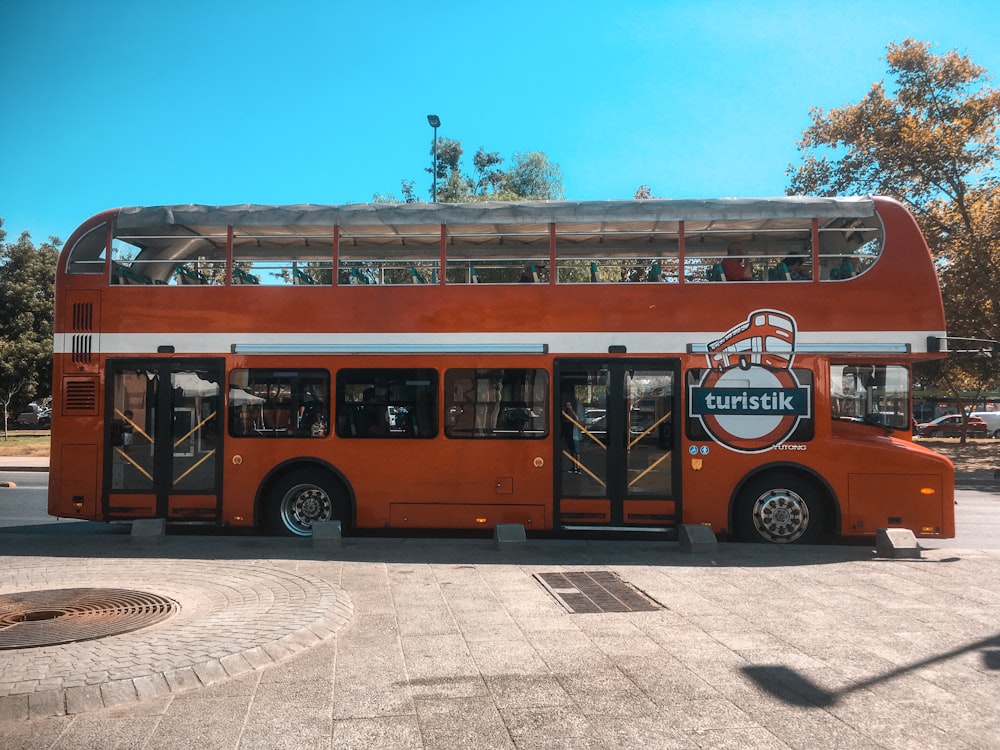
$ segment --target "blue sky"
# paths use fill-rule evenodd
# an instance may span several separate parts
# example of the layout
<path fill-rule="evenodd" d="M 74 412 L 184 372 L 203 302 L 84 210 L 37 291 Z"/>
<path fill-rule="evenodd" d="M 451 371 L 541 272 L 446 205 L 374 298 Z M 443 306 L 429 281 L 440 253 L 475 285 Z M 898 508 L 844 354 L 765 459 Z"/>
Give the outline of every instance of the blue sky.
<path fill-rule="evenodd" d="M 562 170 L 567 200 L 630 198 L 641 183 L 663 198 L 782 195 L 811 106 L 829 109 L 858 101 L 886 72 L 886 46 L 910 37 L 933 43 L 938 54 L 954 48 L 1000 76 L 1000 4 L 993 0 L 819 1 L 801 0 L 746 0 L 521 2 L 310 2 L 103 0 L 14 0 L 0 8 L 0 212 L 9 242 L 27 229 L 37 244 L 54 235 L 64 240 L 80 222 L 99 211 L 123 205 L 368 202 L 376 192 L 400 195 L 400 180 L 413 179 L 425 200 L 429 193 L 432 132 L 425 115 L 440 115 L 439 136 L 462 140 L 468 169 L 479 146 L 508 158 L 515 152 L 543 150 Z"/>

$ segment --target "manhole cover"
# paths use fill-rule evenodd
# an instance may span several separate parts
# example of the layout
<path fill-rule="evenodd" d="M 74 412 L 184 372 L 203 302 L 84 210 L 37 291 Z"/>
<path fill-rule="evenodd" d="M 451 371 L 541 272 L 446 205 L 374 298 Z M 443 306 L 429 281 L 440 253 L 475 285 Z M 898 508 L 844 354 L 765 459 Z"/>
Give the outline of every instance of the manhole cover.
<path fill-rule="evenodd" d="M 550 593 L 571 613 L 599 613 L 647 611 L 662 609 L 661 605 L 610 571 L 584 571 L 564 573 L 542 573 L 535 576 Z"/>
<path fill-rule="evenodd" d="M 0 649 L 13 649 L 53 645 L 94 639 L 136 630 L 164 620 L 180 609 L 179 605 L 171 599 L 141 591 L 99 588 L 83 588 L 34 591 L 0 595 Z"/>

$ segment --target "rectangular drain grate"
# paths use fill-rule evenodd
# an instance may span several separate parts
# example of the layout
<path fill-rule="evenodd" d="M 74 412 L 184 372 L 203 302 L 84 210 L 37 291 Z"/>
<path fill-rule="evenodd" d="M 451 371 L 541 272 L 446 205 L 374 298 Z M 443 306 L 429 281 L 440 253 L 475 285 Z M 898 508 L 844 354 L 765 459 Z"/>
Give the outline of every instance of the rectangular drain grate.
<path fill-rule="evenodd" d="M 662 606 L 610 571 L 583 571 L 563 573 L 541 573 L 534 576 L 570 613 L 598 613 L 648 611 L 659 610 Z"/>

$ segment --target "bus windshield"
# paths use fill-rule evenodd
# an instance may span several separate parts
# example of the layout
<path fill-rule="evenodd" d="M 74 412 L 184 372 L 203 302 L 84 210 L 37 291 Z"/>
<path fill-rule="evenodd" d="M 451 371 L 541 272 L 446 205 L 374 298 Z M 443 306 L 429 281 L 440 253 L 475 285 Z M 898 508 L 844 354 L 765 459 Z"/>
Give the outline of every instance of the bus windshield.
<path fill-rule="evenodd" d="M 906 367 L 890 365 L 852 365 L 831 365 L 831 395 L 832 417 L 836 420 L 867 423 L 894 429 L 910 429 L 909 388 L 909 371 Z"/>

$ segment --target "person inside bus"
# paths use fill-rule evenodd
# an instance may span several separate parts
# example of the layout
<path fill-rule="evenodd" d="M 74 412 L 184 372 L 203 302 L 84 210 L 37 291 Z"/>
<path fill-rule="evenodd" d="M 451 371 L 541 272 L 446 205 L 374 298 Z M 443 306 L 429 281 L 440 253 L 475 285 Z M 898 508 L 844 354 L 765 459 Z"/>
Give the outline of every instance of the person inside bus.
<path fill-rule="evenodd" d="M 723 272 L 727 281 L 733 281 L 752 280 L 752 266 L 751 262 L 743 257 L 746 253 L 745 247 L 742 241 L 734 240 L 728 244 L 727 251 L 727 256 L 721 263 Z"/>
<path fill-rule="evenodd" d="M 314 436 L 322 436 L 326 435 L 325 426 L 325 418 L 323 412 L 323 402 L 313 387 L 306 387 L 303 403 L 299 407 L 298 427 L 303 431 Z"/>
<path fill-rule="evenodd" d="M 811 273 L 805 268 L 804 261 L 804 257 L 800 255 L 794 254 L 788 256 L 782 261 L 787 268 L 790 280 L 811 280 Z"/>
<path fill-rule="evenodd" d="M 382 436 L 388 433 L 388 427 L 387 412 L 384 406 L 377 401 L 375 387 L 369 387 L 363 392 L 362 403 L 355 416 L 355 434 L 360 437 Z"/>
<path fill-rule="evenodd" d="M 134 415 L 132 410 L 125 410 L 124 415 L 125 418 L 122 430 L 122 444 L 123 450 L 127 452 L 134 443 L 134 434 L 133 429 L 134 423 L 133 419 Z"/>

